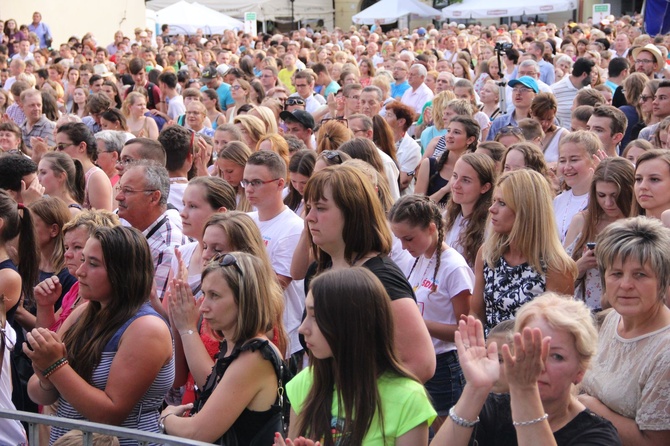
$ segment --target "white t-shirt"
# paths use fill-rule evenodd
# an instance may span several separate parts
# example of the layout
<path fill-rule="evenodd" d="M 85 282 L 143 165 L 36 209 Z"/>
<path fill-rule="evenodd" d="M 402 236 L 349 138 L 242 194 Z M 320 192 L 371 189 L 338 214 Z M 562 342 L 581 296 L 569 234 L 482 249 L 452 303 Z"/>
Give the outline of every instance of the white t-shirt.
<path fill-rule="evenodd" d="M 399 170 L 393 159 L 388 155 L 380 149 L 378 147 L 378 152 L 382 159 L 386 176 L 388 181 L 391 194 L 394 202 L 399 199 L 400 195 L 398 183 Z"/>
<path fill-rule="evenodd" d="M 184 206 L 183 201 L 183 197 L 185 190 L 188 185 L 188 182 L 183 183 L 171 182 L 170 187 L 170 191 L 168 197 L 168 203 L 173 205 L 177 209 L 178 213 L 182 211 Z"/>
<path fill-rule="evenodd" d="M 573 217 L 578 213 L 586 208 L 588 203 L 589 193 L 578 196 L 573 195 L 572 190 L 568 190 L 557 196 L 553 201 L 555 217 L 561 243 L 563 243 L 568 229 Z"/>
<path fill-rule="evenodd" d="M 414 289 L 420 311 L 424 319 L 445 324 L 457 325 L 460 315 L 454 314 L 451 298 L 466 290 L 472 293 L 474 281 L 474 274 L 463 257 L 454 248 L 448 248 L 441 253 L 440 260 L 440 266 L 434 282 L 433 277 L 436 262 L 435 255 L 429 259 L 421 256 L 412 271 L 412 262 L 404 273 L 408 276 L 408 281 Z M 432 338 L 436 355 L 457 349 L 454 343 Z M 437 288 L 432 291 L 433 284 Z"/>
<path fill-rule="evenodd" d="M 259 220 L 258 212 L 247 213 L 258 226 L 264 241 L 272 267 L 276 274 L 291 278 L 290 267 L 293 255 L 304 227 L 304 221 L 285 205 L 284 210 L 271 220 L 263 221 Z M 303 280 L 292 280 L 288 287 L 284 290 L 285 306 L 283 320 L 289 339 L 289 355 L 302 349 L 298 336 L 298 329 L 302 321 L 305 298 Z"/>
<path fill-rule="evenodd" d="M 398 147 L 396 154 L 400 168 L 399 170 L 405 173 L 414 172 L 421 162 L 421 147 L 417 142 L 406 133 L 405 134 Z M 414 181 L 413 177 L 407 188 L 403 191 L 403 195 L 414 193 Z"/>
<path fill-rule="evenodd" d="M 180 116 L 186 112 L 185 106 L 183 101 L 183 97 L 180 95 L 178 95 L 173 98 L 168 98 L 168 104 L 167 115 L 173 120 L 177 120 L 179 116 Z"/>
<path fill-rule="evenodd" d="M 464 218 L 462 213 L 459 213 L 453 225 L 449 231 L 445 235 L 445 243 L 449 246 L 453 248 L 463 256 L 463 248 L 458 241 L 461 233 L 465 228 L 467 220 Z"/>
<path fill-rule="evenodd" d="M 1 365 L 0 386 L 0 408 L 12 410 L 17 410 L 12 401 L 12 374 L 10 362 L 10 358 L 11 354 L 9 348 L 10 346 L 15 344 L 16 340 L 16 331 L 6 322 L 5 327 L 6 344 L 3 361 Z M 15 445 L 27 443 L 25 431 L 20 422 L 15 420 L 0 418 L 0 444 L 5 445 Z"/>
<path fill-rule="evenodd" d="M 197 241 L 193 242 L 187 243 L 177 248 L 181 255 L 182 259 L 188 271 L 189 266 L 193 261 L 198 262 L 202 262 L 201 258 L 193 259 L 193 255 L 198 245 Z M 187 280 L 189 287 L 193 290 L 200 286 L 201 282 L 201 273 L 193 275 L 189 275 Z M 173 278 L 177 277 L 179 270 L 179 264 L 176 255 L 172 257 L 171 266 L 171 273 Z M 197 299 L 198 295 L 195 296 Z"/>

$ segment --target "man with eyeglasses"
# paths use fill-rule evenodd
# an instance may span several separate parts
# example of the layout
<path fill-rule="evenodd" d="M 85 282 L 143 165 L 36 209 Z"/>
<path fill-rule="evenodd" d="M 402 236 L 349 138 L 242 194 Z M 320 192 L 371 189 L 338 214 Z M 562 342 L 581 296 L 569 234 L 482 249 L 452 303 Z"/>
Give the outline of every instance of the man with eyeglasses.
<path fill-rule="evenodd" d="M 395 99 L 401 99 L 403 95 L 410 87 L 408 80 L 408 67 L 406 63 L 400 60 L 399 60 L 394 63 L 393 68 L 393 77 L 394 81 L 391 85 L 391 97 Z"/>
<path fill-rule="evenodd" d="M 528 76 L 524 76 L 510 81 L 509 84 L 513 91 L 513 99 L 514 111 L 510 113 L 497 117 L 491 124 L 487 138 L 488 142 L 494 140 L 496 135 L 504 128 L 509 126 L 518 127 L 518 121 L 531 117 L 530 110 L 533 100 L 540 91 L 536 80 Z"/>
<path fill-rule="evenodd" d="M 524 55 L 521 62 L 518 66 L 516 70 L 517 77 L 527 76 L 533 78 L 537 82 L 540 92 L 552 93 L 551 87 L 540 80 L 540 68 L 537 62 L 530 57 L 530 55 Z M 510 113 L 513 109 L 513 94 L 512 87 L 510 87 L 509 84 L 505 87 L 506 96 L 507 112 Z"/>
<path fill-rule="evenodd" d="M 344 110 L 343 117 L 348 118 L 352 115 L 360 112 L 360 101 L 362 89 L 363 87 L 359 84 L 348 84 L 343 87 L 342 92 L 344 99 Z"/>
<path fill-rule="evenodd" d="M 665 66 L 665 61 L 661 52 L 654 44 L 648 44 L 633 50 L 633 55 L 635 62 L 635 72 L 639 72 L 644 73 L 651 81 L 655 78 L 660 68 Z"/>
<path fill-rule="evenodd" d="M 559 121 L 560 126 L 569 129 L 571 124 L 571 112 L 574 99 L 581 88 L 590 88 L 591 78 L 591 72 L 595 65 L 594 61 L 584 58 L 578 58 L 573 65 L 572 73 L 554 84 L 551 87 L 557 101 L 558 109 L 556 116 Z"/>
<path fill-rule="evenodd" d="M 304 221 L 283 203 L 283 191 L 286 184 L 287 168 L 285 162 L 277 153 L 270 151 L 260 151 L 252 154 L 247 161 L 241 183 L 244 188 L 247 199 L 258 211 L 247 213 L 258 226 L 265 243 L 266 249 L 277 278 L 284 291 L 285 305 L 283 320 L 289 339 L 289 355 L 299 355 L 302 350 L 298 337 L 298 331 L 303 315 L 305 297 L 302 280 L 294 281 L 291 276 L 290 267 L 294 252 L 299 241 L 304 227 Z"/>
<path fill-rule="evenodd" d="M 314 77 L 309 71 L 299 71 L 295 76 L 294 84 L 297 92 L 289 97 L 301 97 L 305 102 L 305 110 L 311 114 L 313 114 L 326 103 L 326 101 L 323 96 L 314 92 Z"/>
<path fill-rule="evenodd" d="M 167 169 L 155 162 L 144 160 L 140 160 L 128 167 L 119 181 L 119 191 L 115 197 L 119 205 L 118 215 L 136 229 L 142 232 L 147 239 L 154 263 L 154 279 L 158 298 L 162 300 L 168 286 L 168 277 L 175 248 L 184 244 L 186 240 L 181 231 L 175 227 L 166 213 L 170 184 Z"/>
<path fill-rule="evenodd" d="M 267 96 L 270 90 L 274 89 L 277 85 L 278 81 L 278 72 L 276 68 L 272 66 L 265 66 L 261 71 L 259 79 Z"/>

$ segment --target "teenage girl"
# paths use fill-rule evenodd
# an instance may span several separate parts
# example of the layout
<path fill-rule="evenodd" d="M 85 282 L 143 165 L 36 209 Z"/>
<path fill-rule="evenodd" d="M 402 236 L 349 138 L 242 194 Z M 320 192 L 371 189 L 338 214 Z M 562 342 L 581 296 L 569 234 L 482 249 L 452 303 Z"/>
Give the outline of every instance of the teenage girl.
<path fill-rule="evenodd" d="M 445 232 L 443 219 L 439 207 L 426 196 L 408 195 L 398 200 L 390 210 L 389 215 L 392 231 L 400 240 L 403 246 L 415 259 L 406 275 L 414 290 L 421 313 L 431 336 L 435 350 L 437 366 L 435 374 L 425 385 L 439 415 L 434 428 L 438 429 L 450 409 L 458 399 L 465 383 L 458 361 L 454 339 L 454 333 L 458 328 L 458 321 L 461 316 L 469 313 L 471 296 L 473 288 L 474 274 L 463 257 L 459 253 L 444 242 Z"/>

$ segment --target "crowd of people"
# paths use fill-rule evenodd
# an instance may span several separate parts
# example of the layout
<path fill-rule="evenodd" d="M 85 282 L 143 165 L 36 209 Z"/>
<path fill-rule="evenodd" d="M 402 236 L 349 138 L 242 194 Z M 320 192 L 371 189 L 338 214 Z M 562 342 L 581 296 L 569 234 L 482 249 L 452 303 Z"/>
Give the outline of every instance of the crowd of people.
<path fill-rule="evenodd" d="M 3 17 L 0 42 L 0 406 L 231 445 L 517 445 L 665 445 L 670 443 L 670 314 L 667 302 L 670 274 L 670 75 L 667 36 L 644 35 L 640 16 L 611 17 L 599 23 L 482 25 L 449 23 L 402 30 L 379 25 L 252 35 L 230 30 L 215 36 L 173 34 L 166 24 L 159 34 L 137 27 L 132 37 L 118 31 L 106 47 L 91 33 L 56 43 L 38 11 L 27 26 Z M 26 430 L 18 420 L 0 419 L 0 444 L 27 444 Z M 53 445 L 76 444 L 81 434 L 61 427 L 43 428 L 39 437 Z"/>

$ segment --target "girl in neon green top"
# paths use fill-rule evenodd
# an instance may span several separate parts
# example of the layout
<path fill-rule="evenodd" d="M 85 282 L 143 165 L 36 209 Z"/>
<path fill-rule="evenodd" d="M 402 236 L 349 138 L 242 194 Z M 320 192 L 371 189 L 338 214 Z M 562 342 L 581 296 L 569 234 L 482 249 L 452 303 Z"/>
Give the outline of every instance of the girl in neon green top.
<path fill-rule="evenodd" d="M 436 415 L 422 385 L 400 365 L 393 347 L 393 321 L 389 297 L 378 278 L 365 268 L 356 267 L 325 272 L 313 280 L 306 302 L 307 315 L 300 328 L 310 352 L 311 365 L 290 381 L 286 386 L 292 408 L 289 438 L 295 438 L 293 445 L 310 444 L 317 439 L 323 446 L 366 445 L 410 445 L 427 444 L 429 427 Z M 283 439 L 277 437 L 275 445 L 284 445 Z"/>

